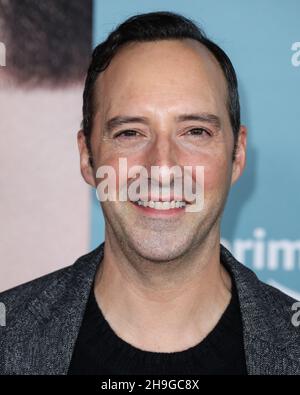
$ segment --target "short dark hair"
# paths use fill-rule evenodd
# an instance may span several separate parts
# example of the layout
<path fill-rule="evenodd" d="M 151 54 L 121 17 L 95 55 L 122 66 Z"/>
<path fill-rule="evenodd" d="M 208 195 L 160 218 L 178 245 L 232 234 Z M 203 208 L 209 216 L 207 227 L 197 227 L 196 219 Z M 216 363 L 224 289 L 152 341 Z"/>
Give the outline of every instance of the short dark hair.
<path fill-rule="evenodd" d="M 198 27 L 196 23 L 189 19 L 181 15 L 170 12 L 162 11 L 136 15 L 131 17 L 125 21 L 109 34 L 106 40 L 101 43 L 94 49 L 90 65 L 87 74 L 83 96 L 83 117 L 82 126 L 90 156 L 90 162 L 93 166 L 91 151 L 90 138 L 92 126 L 93 114 L 94 86 L 98 75 L 106 69 L 117 52 L 124 44 L 132 42 L 148 42 L 172 39 L 192 39 L 196 40 L 205 46 L 214 56 L 222 69 L 227 82 L 228 92 L 228 101 L 227 105 L 231 124 L 234 136 L 234 140 L 233 161 L 235 158 L 236 144 L 240 126 L 240 110 L 237 77 L 233 66 L 229 58 L 223 50 L 206 36 L 202 29 Z"/>

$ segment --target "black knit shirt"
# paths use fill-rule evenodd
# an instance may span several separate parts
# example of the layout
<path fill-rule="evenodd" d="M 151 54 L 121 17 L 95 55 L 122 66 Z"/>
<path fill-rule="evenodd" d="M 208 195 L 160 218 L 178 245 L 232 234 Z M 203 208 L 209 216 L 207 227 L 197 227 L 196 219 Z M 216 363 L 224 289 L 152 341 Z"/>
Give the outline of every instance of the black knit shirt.
<path fill-rule="evenodd" d="M 243 343 L 243 332 L 238 297 L 234 281 L 232 281 L 232 294 L 230 302 L 216 325 L 204 339 L 194 346 L 180 352 L 152 352 L 139 349 L 120 338 L 113 330 L 104 317 L 95 299 L 93 286 L 91 291 L 69 368 L 68 374 L 74 375 L 79 374 L 101 375 L 106 374 L 143 374 L 147 375 L 158 374 L 174 374 L 183 375 L 196 374 L 200 375 L 215 374 L 229 374 L 242 375 L 247 374 Z"/>

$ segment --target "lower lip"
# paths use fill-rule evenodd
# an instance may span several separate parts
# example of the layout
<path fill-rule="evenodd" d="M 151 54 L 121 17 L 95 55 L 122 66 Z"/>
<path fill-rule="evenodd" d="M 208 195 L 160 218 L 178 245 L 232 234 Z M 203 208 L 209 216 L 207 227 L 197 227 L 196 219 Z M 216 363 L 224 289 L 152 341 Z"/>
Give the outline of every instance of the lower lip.
<path fill-rule="evenodd" d="M 132 202 L 130 203 L 137 208 L 142 213 L 149 216 L 156 217 L 168 217 L 182 215 L 185 211 L 185 207 L 177 208 L 173 208 L 165 210 L 163 210 L 156 209 L 149 207 L 145 207 L 141 205 L 138 205 Z"/>

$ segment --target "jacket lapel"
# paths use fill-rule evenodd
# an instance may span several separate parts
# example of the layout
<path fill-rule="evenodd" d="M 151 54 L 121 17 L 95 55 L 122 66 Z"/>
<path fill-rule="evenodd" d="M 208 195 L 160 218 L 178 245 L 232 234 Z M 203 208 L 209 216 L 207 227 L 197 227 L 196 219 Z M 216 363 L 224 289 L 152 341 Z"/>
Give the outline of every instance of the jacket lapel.
<path fill-rule="evenodd" d="M 56 278 L 41 294 L 30 302 L 24 317 L 17 319 L 10 325 L 11 329 L 7 337 L 6 344 L 10 344 L 5 353 L 5 359 L 6 373 L 11 374 L 51 374 L 59 375 L 67 373 L 76 339 L 79 331 L 85 308 L 97 268 L 103 257 L 103 244 L 88 254 L 80 258 L 71 266 L 61 271 L 61 275 Z M 22 325 L 25 321 L 28 325 Z"/>
<path fill-rule="evenodd" d="M 245 354 L 248 374 L 261 375 L 265 374 L 274 375 L 283 374 L 287 375 L 292 374 L 300 374 L 300 361 L 299 332 L 291 323 L 292 312 L 291 307 L 294 301 L 293 299 L 287 296 L 283 296 L 281 292 L 274 288 L 265 284 L 259 280 L 254 272 L 236 260 L 232 255 L 225 247 L 221 245 L 221 261 L 231 273 L 237 287 L 243 326 Z"/>

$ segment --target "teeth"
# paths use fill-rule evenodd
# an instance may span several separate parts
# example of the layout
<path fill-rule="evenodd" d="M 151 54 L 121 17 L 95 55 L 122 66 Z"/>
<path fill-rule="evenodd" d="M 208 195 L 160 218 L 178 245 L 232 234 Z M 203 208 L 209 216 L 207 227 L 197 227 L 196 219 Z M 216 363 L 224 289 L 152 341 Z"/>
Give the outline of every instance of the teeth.
<path fill-rule="evenodd" d="M 162 207 L 162 209 L 170 209 L 171 208 L 170 204 L 171 203 L 166 201 L 161 203 Z"/>
<path fill-rule="evenodd" d="M 159 201 L 144 201 L 138 200 L 137 203 L 139 206 L 150 207 L 159 210 L 168 210 L 174 208 L 180 208 L 185 207 L 186 203 L 182 201 L 176 201 L 174 200 L 170 202 L 166 201 L 163 202 Z"/>
<path fill-rule="evenodd" d="M 154 209 L 159 209 L 160 210 L 164 209 L 163 204 L 162 202 L 158 201 L 159 202 L 155 202 Z"/>

